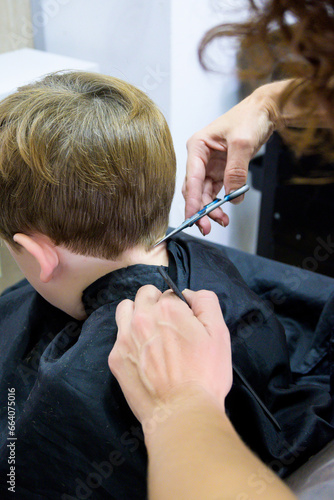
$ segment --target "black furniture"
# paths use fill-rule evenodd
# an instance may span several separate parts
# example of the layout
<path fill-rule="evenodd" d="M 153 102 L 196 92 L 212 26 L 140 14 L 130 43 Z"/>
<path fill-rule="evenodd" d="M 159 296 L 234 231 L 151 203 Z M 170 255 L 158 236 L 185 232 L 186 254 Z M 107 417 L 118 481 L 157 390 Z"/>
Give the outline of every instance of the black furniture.
<path fill-rule="evenodd" d="M 262 192 L 257 249 L 258 255 L 297 266 L 312 271 L 334 277 L 334 165 L 326 163 L 320 155 L 310 155 L 297 158 L 283 142 L 278 133 L 274 133 L 267 144 L 264 155 L 255 158 L 250 165 L 253 187 Z"/>

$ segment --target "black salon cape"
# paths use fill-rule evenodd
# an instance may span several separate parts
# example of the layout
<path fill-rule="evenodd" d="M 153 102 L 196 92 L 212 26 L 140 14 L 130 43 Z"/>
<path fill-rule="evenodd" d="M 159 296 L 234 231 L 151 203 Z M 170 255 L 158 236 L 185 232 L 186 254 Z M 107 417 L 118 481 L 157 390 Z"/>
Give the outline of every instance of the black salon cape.
<path fill-rule="evenodd" d="M 1 401 L 0 498 L 37 499 L 102 499 L 133 500 L 146 498 L 146 476 L 147 458 L 140 425 L 131 412 L 115 379 L 108 369 L 107 359 L 116 337 L 115 308 L 123 298 L 133 299 L 141 285 L 153 284 L 163 291 L 167 288 L 155 266 L 136 265 L 109 273 L 84 290 L 83 300 L 88 317 L 84 322 L 77 321 L 50 305 L 25 281 L 4 293 L 0 299 L 0 391 Z M 253 260 L 245 254 L 229 251 L 250 284 L 263 297 L 264 302 L 247 286 L 222 247 L 181 235 L 168 243 L 170 262 L 168 271 L 180 289 L 210 289 L 217 293 L 232 339 L 233 361 L 239 371 L 266 406 L 265 411 L 237 375 L 226 403 L 228 413 L 238 432 L 257 454 L 283 476 L 291 472 L 334 437 L 332 398 L 330 394 L 330 361 L 329 357 L 334 320 L 334 280 L 263 260 Z M 8 459 L 7 395 L 9 388 L 14 388 L 16 396 L 15 469 L 16 494 L 7 491 Z M 275 307 L 287 331 L 288 343 L 282 326 L 273 313 Z M 278 430 L 270 415 L 277 420 L 282 430 Z M 284 278 L 283 273 L 288 269 L 292 273 Z"/>

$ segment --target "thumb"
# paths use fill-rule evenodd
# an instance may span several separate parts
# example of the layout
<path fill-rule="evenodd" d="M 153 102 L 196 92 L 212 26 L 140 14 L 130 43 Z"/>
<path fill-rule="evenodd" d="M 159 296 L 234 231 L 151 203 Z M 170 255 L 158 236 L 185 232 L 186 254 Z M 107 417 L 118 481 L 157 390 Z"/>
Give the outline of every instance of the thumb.
<path fill-rule="evenodd" d="M 224 177 L 224 183 L 225 193 L 227 194 L 241 187 L 246 183 L 247 179 L 249 163 L 252 157 L 253 149 L 246 141 L 241 140 L 233 142 L 228 148 L 227 155 L 227 160 Z M 236 204 L 240 203 L 244 199 L 244 195 L 242 195 L 231 202 Z"/>

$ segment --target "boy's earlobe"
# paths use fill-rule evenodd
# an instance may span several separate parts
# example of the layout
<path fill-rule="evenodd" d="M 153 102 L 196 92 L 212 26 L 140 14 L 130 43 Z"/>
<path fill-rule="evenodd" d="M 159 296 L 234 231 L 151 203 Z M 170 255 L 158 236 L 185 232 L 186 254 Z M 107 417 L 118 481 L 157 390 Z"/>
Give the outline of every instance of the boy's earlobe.
<path fill-rule="evenodd" d="M 13 238 L 14 241 L 20 245 L 32 256 L 33 256 L 40 266 L 40 280 L 44 283 L 49 282 L 52 278 L 55 270 L 59 263 L 59 256 L 53 244 L 42 237 L 40 239 L 38 236 L 33 238 L 27 235 L 20 233 L 16 233 Z"/>

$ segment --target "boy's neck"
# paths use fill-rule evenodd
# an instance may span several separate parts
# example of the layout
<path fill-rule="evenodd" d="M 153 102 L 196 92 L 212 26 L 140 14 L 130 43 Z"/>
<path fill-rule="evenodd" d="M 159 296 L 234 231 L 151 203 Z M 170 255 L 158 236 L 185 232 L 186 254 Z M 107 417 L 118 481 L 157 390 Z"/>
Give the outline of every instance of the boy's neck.
<path fill-rule="evenodd" d="M 76 254 L 61 246 L 54 246 L 47 237 L 42 236 L 26 237 L 21 235 L 20 243 L 22 246 L 21 251 L 17 251 L 8 245 L 9 250 L 26 277 L 32 285 L 47 301 L 76 319 L 82 320 L 86 318 L 86 314 L 82 301 L 82 293 L 88 286 L 101 277 L 113 271 L 136 264 L 159 265 L 168 266 L 168 254 L 165 242 L 147 251 L 141 247 L 136 247 L 123 253 L 118 260 L 110 260 Z M 39 250 L 36 254 L 36 246 Z M 31 243 L 26 244 L 26 240 Z M 34 249 L 29 251 L 30 247 Z M 35 256 L 42 255 L 42 257 Z"/>
<path fill-rule="evenodd" d="M 62 274 L 60 269 L 59 277 L 64 280 L 63 285 L 65 290 L 67 283 L 69 292 L 64 299 L 66 300 L 58 299 L 62 302 L 56 306 L 78 319 L 85 319 L 86 315 L 82 301 L 82 293 L 88 286 L 101 277 L 115 270 L 131 266 L 136 264 L 157 265 L 161 265 L 168 266 L 168 256 L 166 244 L 162 244 L 157 247 L 153 248 L 148 251 L 137 247 L 128 251 L 124 252 L 120 258 L 114 261 L 79 255 L 68 252 L 66 263 L 66 268 Z M 57 274 L 54 278 L 57 279 Z"/>

